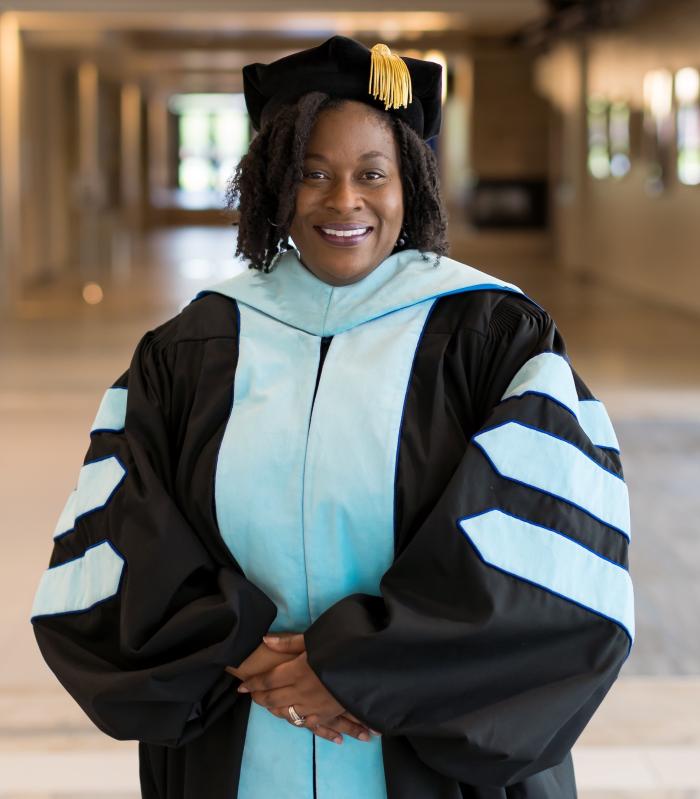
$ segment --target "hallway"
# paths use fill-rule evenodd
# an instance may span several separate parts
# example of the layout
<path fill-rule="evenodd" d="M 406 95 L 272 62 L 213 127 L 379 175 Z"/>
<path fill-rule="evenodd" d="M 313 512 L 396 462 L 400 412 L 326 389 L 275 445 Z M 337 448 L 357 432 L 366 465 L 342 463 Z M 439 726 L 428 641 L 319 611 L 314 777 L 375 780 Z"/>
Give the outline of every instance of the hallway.
<path fill-rule="evenodd" d="M 234 257 L 241 204 L 229 181 L 259 133 L 247 87 L 248 65 L 266 64 L 340 34 L 371 48 L 385 43 L 398 58 L 425 60 L 442 80 L 433 84 L 435 108 L 440 108 L 440 133 L 425 139 L 437 164 L 453 258 L 518 285 L 554 317 L 577 373 L 607 407 L 619 439 L 632 516 L 630 567 L 635 592 L 636 640 L 619 678 L 573 749 L 581 799 L 700 799 L 700 358 L 700 7 L 696 0 L 469 0 L 305 0 L 292 6 L 285 0 L 0 0 L 0 502 L 5 548 L 0 570 L 0 799 L 138 799 L 137 743 L 116 741 L 97 730 L 50 672 L 37 648 L 29 618 L 37 585 L 49 561 L 55 524 L 76 481 L 89 441 L 89 430 L 104 391 L 126 370 L 140 337 L 178 313 L 201 290 L 247 267 Z M 264 207 L 273 251 L 293 213 L 285 204 L 298 164 L 290 158 L 289 182 Z M 431 219 L 404 213 L 417 229 Z M 590 592 L 599 590 L 598 578 L 583 577 Z"/>
<path fill-rule="evenodd" d="M 700 319 L 616 294 L 600 285 L 570 279 L 534 254 L 518 260 L 512 253 L 528 247 L 512 233 L 501 254 L 472 260 L 467 240 L 453 256 L 516 283 L 552 313 L 567 342 L 574 365 L 599 398 L 606 402 L 620 439 L 631 496 L 633 520 L 631 567 L 636 586 L 638 638 L 621 677 L 583 735 L 575 753 L 582 799 L 690 799 L 700 796 L 698 707 L 700 703 L 700 644 L 695 613 L 700 591 L 694 571 L 700 552 L 696 520 L 700 512 L 700 366 L 695 349 L 700 337 Z M 78 287 L 67 284 L 28 296 L 16 319 L 0 321 L 0 416 L 4 481 L 0 492 L 9 530 L 4 558 L 0 620 L 3 666 L 0 678 L 0 798 L 131 799 L 137 796 L 135 743 L 114 741 L 97 732 L 64 692 L 39 657 L 28 620 L 35 587 L 49 555 L 51 530 L 82 461 L 89 427 L 103 391 L 126 367 L 133 347 L 144 332 L 173 315 L 203 287 L 234 273 L 234 232 L 228 228 L 182 228 L 154 231 L 139 247 L 133 270 L 103 281 L 104 301 L 91 306 L 81 300 Z"/>

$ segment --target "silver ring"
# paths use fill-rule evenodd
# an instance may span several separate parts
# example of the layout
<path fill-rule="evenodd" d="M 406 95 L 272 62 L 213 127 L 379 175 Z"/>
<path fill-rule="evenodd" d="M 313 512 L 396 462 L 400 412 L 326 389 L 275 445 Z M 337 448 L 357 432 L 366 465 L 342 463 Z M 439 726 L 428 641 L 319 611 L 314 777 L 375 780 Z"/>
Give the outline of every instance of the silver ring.
<path fill-rule="evenodd" d="M 303 726 L 306 717 L 298 714 L 293 705 L 290 705 L 288 709 L 288 713 L 292 722 L 293 722 L 295 726 Z"/>

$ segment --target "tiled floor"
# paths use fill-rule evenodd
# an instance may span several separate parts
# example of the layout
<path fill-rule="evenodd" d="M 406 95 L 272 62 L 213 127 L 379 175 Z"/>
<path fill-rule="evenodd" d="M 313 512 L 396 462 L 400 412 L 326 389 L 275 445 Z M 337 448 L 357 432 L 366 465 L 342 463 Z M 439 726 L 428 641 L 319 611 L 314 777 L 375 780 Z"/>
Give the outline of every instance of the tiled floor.
<path fill-rule="evenodd" d="M 34 589 L 49 557 L 53 525 L 78 472 L 87 444 L 87 432 L 104 389 L 127 367 L 129 355 L 143 332 L 172 315 L 202 287 L 234 272 L 232 232 L 224 230 L 177 229 L 151 237 L 136 265 L 111 281 L 94 274 L 105 284 L 106 300 L 94 308 L 80 302 L 78 284 L 35 291 L 17 321 L 0 320 L 0 494 L 4 539 L 0 586 L 0 798 L 127 799 L 137 796 L 135 744 L 115 742 L 94 730 L 55 682 L 37 652 L 28 620 Z M 519 284 L 552 313 L 566 338 L 575 368 L 609 408 L 621 440 L 633 510 L 632 573 L 636 583 L 638 640 L 619 680 L 584 733 L 575 752 L 582 799 L 700 799 L 700 638 L 696 621 L 700 610 L 700 490 L 700 319 L 655 308 L 595 286 L 579 284 L 533 262 L 494 259 L 473 264 Z"/>

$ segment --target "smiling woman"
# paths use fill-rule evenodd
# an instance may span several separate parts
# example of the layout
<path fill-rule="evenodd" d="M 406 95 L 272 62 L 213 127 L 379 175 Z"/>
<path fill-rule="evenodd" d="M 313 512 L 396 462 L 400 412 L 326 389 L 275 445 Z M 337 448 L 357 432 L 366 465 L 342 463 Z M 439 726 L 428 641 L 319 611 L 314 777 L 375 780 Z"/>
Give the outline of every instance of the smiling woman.
<path fill-rule="evenodd" d="M 447 218 L 440 192 L 438 169 L 433 152 L 406 120 L 367 103 L 318 92 L 307 92 L 295 103 L 282 106 L 271 121 L 260 130 L 230 183 L 227 194 L 229 207 L 241 211 L 236 254 L 245 256 L 253 267 L 266 271 L 280 252 L 291 247 L 288 236 L 310 262 L 304 264 L 329 283 L 340 285 L 360 279 L 392 252 L 412 248 L 438 255 L 447 254 Z M 359 226 L 372 229 L 346 243 L 337 240 Z M 351 247 L 344 255 L 329 248 L 313 248 L 322 243 Z"/>
<path fill-rule="evenodd" d="M 154 799 L 575 799 L 576 789 L 570 749 L 618 674 L 634 637 L 633 593 L 627 566 L 629 511 L 617 440 L 605 410 L 569 364 L 563 341 L 548 313 L 508 283 L 447 257 L 446 225 L 433 154 L 424 140 L 439 132 L 441 68 L 336 36 L 317 48 L 243 70 L 246 102 L 258 132 L 229 189 L 240 198 L 239 249 L 252 269 L 201 292 L 179 314 L 143 336 L 127 371 L 108 389 L 92 426 L 85 466 L 57 522 L 52 560 L 38 587 L 32 618 L 42 655 L 97 726 L 113 737 L 138 739 L 142 796 Z"/>
<path fill-rule="evenodd" d="M 304 263 L 316 276 L 332 285 L 343 285 L 363 278 L 391 253 L 397 245 L 404 214 L 399 151 L 391 126 L 379 113 L 358 102 L 349 101 L 321 114 L 312 131 L 302 169 L 303 178 L 296 192 L 295 212 L 290 227 L 290 233 L 299 251 L 304 253 Z"/>

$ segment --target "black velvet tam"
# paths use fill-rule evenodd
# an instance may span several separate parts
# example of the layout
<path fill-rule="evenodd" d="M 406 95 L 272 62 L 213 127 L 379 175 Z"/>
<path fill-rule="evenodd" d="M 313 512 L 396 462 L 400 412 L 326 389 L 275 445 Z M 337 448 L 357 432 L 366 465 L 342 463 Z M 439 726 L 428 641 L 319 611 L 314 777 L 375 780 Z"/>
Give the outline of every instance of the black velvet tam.
<path fill-rule="evenodd" d="M 253 63 L 243 67 L 244 96 L 253 125 L 256 131 L 284 105 L 294 103 L 304 94 L 314 91 L 323 92 L 333 97 L 358 100 L 385 111 L 384 102 L 373 98 L 369 90 L 371 55 L 369 49 L 355 40 L 342 36 L 334 36 L 319 46 L 298 52 L 268 64 Z M 441 93 L 442 69 L 440 65 L 429 61 L 405 57 L 404 61 L 410 73 L 413 99 L 406 108 L 389 109 L 384 112 L 400 117 L 425 140 L 439 133 L 441 118 Z"/>

